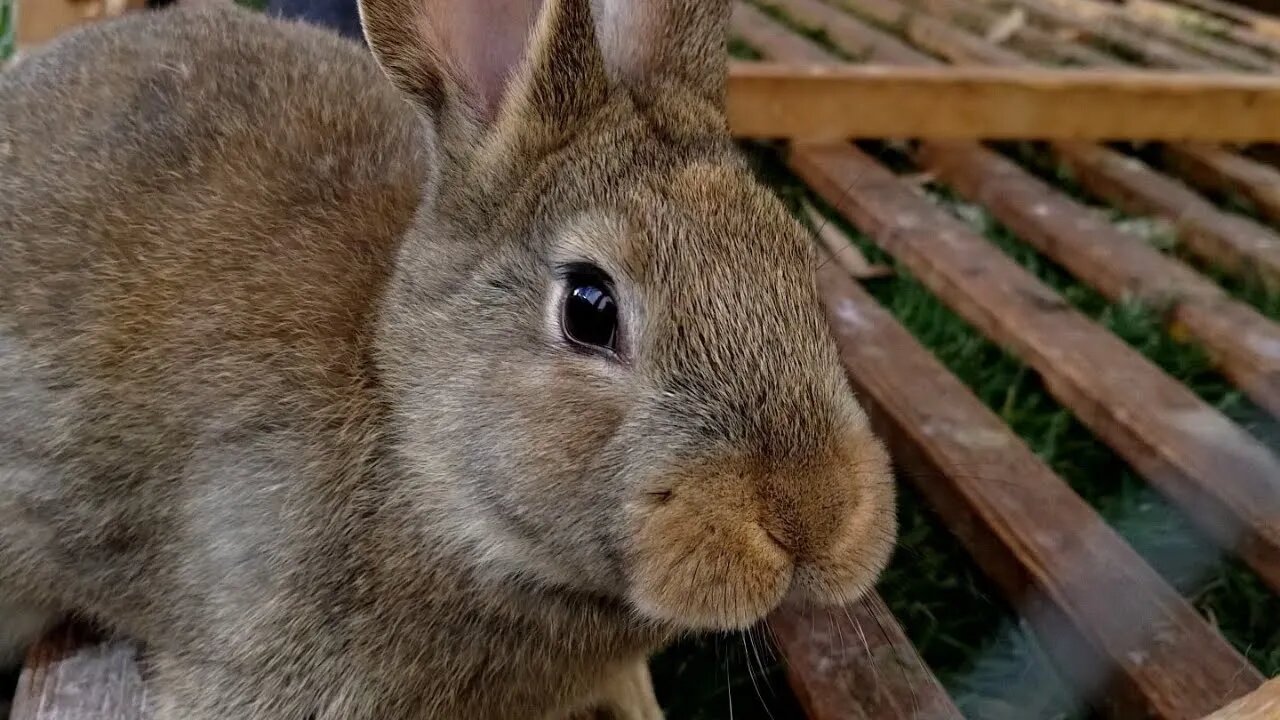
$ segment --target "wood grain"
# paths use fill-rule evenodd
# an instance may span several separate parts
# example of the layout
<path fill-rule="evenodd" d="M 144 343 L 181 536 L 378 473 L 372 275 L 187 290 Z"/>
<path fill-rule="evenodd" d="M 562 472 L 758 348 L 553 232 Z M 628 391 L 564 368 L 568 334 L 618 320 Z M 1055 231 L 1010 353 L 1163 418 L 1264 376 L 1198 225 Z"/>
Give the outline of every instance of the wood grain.
<path fill-rule="evenodd" d="M 1116 718 L 1196 718 L 1257 686 L 1263 678 L 1124 542 L 1069 486 L 860 287 L 831 261 L 819 268 L 819 287 L 849 376 L 881 435 L 888 438 L 895 458 L 903 465 L 898 476 L 914 485 L 1037 632 L 1038 636 L 1084 698 Z"/>
<path fill-rule="evenodd" d="M 1189 140 L 1264 142 L 1280 140 L 1280 77 L 1240 74 L 1190 75 L 1179 73 L 1077 69 L 1045 69 L 971 66 L 943 68 L 736 62 L 730 77 L 728 110 L 731 129 L 739 137 L 813 140 L 900 137 L 938 139 Z M 952 29 L 935 22 L 936 32 L 949 33 Z"/>
<path fill-rule="evenodd" d="M 1231 299 L 1219 286 L 1139 238 L 1122 233 L 1097 212 L 1070 199 L 1010 161 L 974 145 L 930 143 L 920 147 L 919 162 L 967 199 L 983 206 L 1023 240 L 1113 301 L 1132 297 L 1161 312 L 1178 333 L 1200 343 L 1222 372 L 1262 407 L 1280 418 L 1280 327 L 1249 306 Z"/>
<path fill-rule="evenodd" d="M 1162 217 L 1175 225 L 1181 246 L 1211 265 L 1236 274 L 1252 275 L 1274 286 L 1280 286 L 1280 234 L 1242 216 L 1225 213 L 1178 181 L 1159 174 L 1140 161 L 1093 146 L 1076 143 L 1054 143 L 1055 154 L 1074 174 L 1077 180 L 1093 194 L 1133 214 Z"/>
<path fill-rule="evenodd" d="M 775 614 L 769 622 L 773 637 L 786 662 L 788 679 L 809 720 L 962 720 L 962 716 L 933 674 L 929 671 L 882 600 L 873 593 L 845 609 L 787 608 Z"/>
<path fill-rule="evenodd" d="M 1280 589 L 1280 462 L 1258 441 L 1121 341 L 1071 308 L 1067 302 L 962 223 L 928 201 L 862 153 L 846 145 L 808 145 L 795 148 L 789 160 L 793 170 L 849 220 L 897 258 L 948 305 L 993 340 L 1010 349 L 1043 377 L 1048 390 L 1223 547 L 1240 555 L 1271 587 Z"/>
<path fill-rule="evenodd" d="M 78 626 L 67 625 L 51 633 L 30 651 L 21 675 L 12 710 L 11 720 L 144 720 L 148 716 L 147 697 L 137 662 L 137 651 L 133 644 L 118 640 L 104 641 Z"/>
<path fill-rule="evenodd" d="M 948 182 L 993 213 L 1039 250 L 1049 255 L 1082 280 L 1116 301 L 1132 294 L 1164 312 L 1175 329 L 1203 344 L 1224 373 L 1269 412 L 1280 415 L 1280 328 L 1248 306 L 1231 300 L 1211 282 L 1135 239 L 1124 236 L 1094 214 L 1011 163 L 975 144 L 924 142 L 919 156 Z M 1213 147 L 1193 146 L 1173 153 L 1180 157 L 1197 158 L 1206 163 L 1237 157 Z M 950 59 L 963 62 L 943 34 L 928 49 Z M 1113 164 L 1128 163 L 1124 157 L 1105 148 L 1090 146 L 1089 151 Z M 1000 54 L 979 55 L 975 61 L 1002 64 L 1012 62 Z M 901 6 L 890 0 L 875 0 L 879 12 L 886 15 Z M 919 56 L 902 61 L 932 66 L 936 61 Z M 786 11 L 795 0 L 779 2 Z M 1204 213 L 1211 218 L 1220 215 L 1215 209 Z M 1250 186 L 1259 191 L 1264 186 L 1257 181 Z M 953 28 L 947 28 L 951 35 L 964 34 Z M 1240 158 L 1244 166 L 1258 165 Z"/>
<path fill-rule="evenodd" d="M 1280 223 L 1280 171 L 1273 167 L 1212 146 L 1196 145 L 1182 145 L 1162 148 L 1163 160 L 1180 176 L 1199 188 L 1228 196 L 1238 194 L 1250 202 L 1259 213 L 1275 223 Z"/>
<path fill-rule="evenodd" d="M 1193 70 L 1207 59 L 1209 67 L 1233 67 L 1258 72 L 1272 72 L 1276 70 L 1275 62 L 1241 46 L 1222 42 L 1208 35 L 1166 25 L 1151 18 L 1144 20 L 1127 13 L 1122 6 L 1090 0 L 1036 0 L 1048 3 L 1062 11 L 1078 18 L 1088 27 L 1107 26 L 1119 26 L 1140 43 L 1149 43 L 1151 38 L 1155 37 L 1175 48 L 1181 47 L 1187 53 L 1185 59 L 1181 54 L 1170 57 L 1170 67 L 1188 67 L 1183 63 L 1192 63 Z M 1130 48 L 1141 52 L 1140 48 Z"/>
<path fill-rule="evenodd" d="M 1199 187 L 1219 193 L 1239 193 L 1253 202 L 1261 212 L 1280 218 L 1280 172 L 1269 166 L 1208 143 L 1179 144 L 1163 146 L 1164 157 L 1173 169 Z M 1027 67 L 1031 64 L 1026 59 L 990 44 L 954 26 L 945 25 L 935 30 L 919 31 L 912 36 L 917 45 L 954 63 L 977 63 L 1008 67 Z M 903 16 L 907 33 L 922 23 L 910 14 L 907 6 L 891 0 L 844 0 L 860 7 L 870 3 L 878 20 Z M 1224 242 L 1231 242 L 1231 229 L 1239 223 L 1201 199 L 1195 205 L 1197 214 L 1205 219 L 1197 224 L 1221 229 L 1226 233 Z M 1094 156 L 1116 168 L 1129 163 L 1123 155 L 1100 146 L 1089 148 Z M 935 64 L 932 59 L 921 56 L 913 58 L 899 55 L 892 59 L 884 58 L 885 62 L 903 62 L 907 64 Z M 1143 172 L 1135 172 L 1135 185 L 1127 191 L 1134 196 L 1145 196 Z M 1096 190 L 1105 191 L 1110 187 L 1094 175 L 1083 178 L 1085 184 L 1098 183 Z M 952 0 L 914 0 L 928 5 Z M 1126 183 L 1126 175 L 1115 176 L 1115 183 Z M 1111 62 L 1102 67 L 1115 67 Z M 1267 275 L 1264 262 L 1263 277 Z"/>

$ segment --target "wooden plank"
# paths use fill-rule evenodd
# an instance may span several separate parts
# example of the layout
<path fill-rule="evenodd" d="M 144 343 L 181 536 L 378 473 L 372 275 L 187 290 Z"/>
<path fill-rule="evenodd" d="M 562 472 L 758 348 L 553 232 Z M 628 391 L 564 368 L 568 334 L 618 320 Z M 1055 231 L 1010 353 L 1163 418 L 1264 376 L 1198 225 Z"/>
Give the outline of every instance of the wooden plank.
<path fill-rule="evenodd" d="M 913 647 L 898 623 L 880 598 L 873 593 L 846 609 L 787 608 L 770 618 L 769 625 L 778 648 L 786 662 L 788 679 L 809 720 L 962 720 L 962 716 Z"/>
<path fill-rule="evenodd" d="M 105 641 L 74 625 L 66 625 L 51 633 L 31 650 L 20 677 L 11 715 L 12 720 L 142 720 L 148 716 L 147 696 L 137 661 L 136 646 L 125 641 Z"/>
<path fill-rule="evenodd" d="M 1179 46 L 1189 52 L 1198 64 L 1202 59 L 1194 54 L 1209 58 L 1212 66 L 1234 67 L 1261 72 L 1272 72 L 1278 68 L 1274 62 L 1242 47 L 1223 43 L 1205 35 L 1188 32 L 1180 28 L 1169 28 L 1166 24 L 1147 18 L 1145 22 L 1141 19 L 1126 13 L 1122 6 L 1090 0 L 1042 0 L 1061 10 L 1080 18 L 1091 27 L 1117 25 L 1123 28 L 1135 38 L 1146 38 L 1147 44 L 1153 36 L 1173 47 Z"/>
<path fill-rule="evenodd" d="M 939 209 L 860 152 L 847 145 L 804 145 L 795 147 L 789 160 L 793 170 L 841 213 L 905 265 L 955 311 L 995 341 L 1010 349 L 1044 378 L 1048 390 L 1224 548 L 1238 553 L 1271 587 L 1280 589 L 1280 463 L 1262 444 L 1114 336 L 1072 309 L 1062 298 L 952 216 Z"/>
<path fill-rule="evenodd" d="M 950 68 L 890 68 L 864 65 L 790 64 L 735 62 L 729 85 L 729 119 L 738 137 L 816 139 L 887 137 L 1106 140 L 1133 139 L 1157 140 L 1280 141 L 1280 77 L 1235 74 L 1197 75 L 1143 71 L 1116 72 L 1087 69 L 1045 69 L 971 66 Z"/>
<path fill-rule="evenodd" d="M 920 147 L 924 157 L 936 164 L 944 161 L 947 178 L 973 197 L 980 195 L 987 207 L 1036 247 L 1114 300 L 1133 293 L 1157 307 L 1167 309 L 1167 319 L 1175 328 L 1202 343 L 1225 375 L 1262 407 L 1280 416 L 1280 339 L 1276 325 L 1246 305 L 1232 301 L 1212 283 L 1152 249 L 1121 235 L 1080 206 L 997 156 L 976 146 L 941 145 L 927 142 Z M 1189 146 L 1168 149 L 1172 157 L 1240 168 L 1242 173 L 1257 164 L 1213 147 Z M 1111 166 L 1128 164 L 1127 158 L 1104 148 L 1091 146 L 1088 151 Z M 940 35 L 929 50 L 951 59 L 953 47 Z M 1210 207 L 1201 213 L 1211 222 L 1232 224 L 1233 220 Z M 994 63 L 1009 63 L 1009 59 L 995 52 L 977 59 Z M 1256 194 L 1267 187 L 1254 175 L 1246 188 Z M 876 0 L 882 12 L 892 12 L 892 0 Z M 1000 192 L 980 191 L 987 186 L 1000 186 Z M 921 57 L 914 62 L 932 64 L 932 59 Z M 1191 201 L 1174 197 L 1173 201 L 1185 204 Z M 1140 193 L 1142 185 L 1127 189 Z M 1038 207 L 1045 215 L 1029 211 Z"/>
<path fill-rule="evenodd" d="M 1221 19 L 1191 8 L 1180 7 L 1162 0 L 1126 0 L 1121 3 L 1128 15 L 1151 22 L 1160 22 L 1173 29 L 1221 39 L 1252 50 L 1266 58 L 1275 59 L 1280 58 L 1280 41 L 1257 33 L 1250 29 Z"/>
<path fill-rule="evenodd" d="M 1087 46 L 1068 41 L 1025 23 L 999 45 L 1048 64 L 1090 67 L 1125 67 L 1124 63 L 1112 56 Z M 953 27 L 965 29 L 985 38 L 1007 17 L 979 4 L 960 0 L 911 0 L 907 4 L 946 22 Z"/>
<path fill-rule="evenodd" d="M 1206 262 L 1237 274 L 1252 275 L 1272 285 L 1280 286 L 1280 235 L 1242 216 L 1225 213 L 1177 181 L 1155 172 L 1140 161 L 1092 146 L 1073 143 L 1054 143 L 1055 155 L 1072 170 L 1077 180 L 1093 194 L 1131 213 L 1163 217 L 1175 225 L 1182 247 Z"/>
<path fill-rule="evenodd" d="M 851 58 L 864 61 L 901 63 L 917 56 L 919 52 L 902 41 L 887 34 L 868 28 L 822 0 L 759 0 L 757 4 L 782 13 L 798 25 L 824 33 L 830 42 Z M 739 7 L 750 7 L 740 3 Z"/>
<path fill-rule="evenodd" d="M 1202 346 L 1228 378 L 1263 408 L 1280 418 L 1280 327 L 1249 306 L 1233 300 L 1219 286 L 1138 238 L 1120 232 L 1102 216 L 1058 192 L 1012 162 L 974 145 L 927 143 L 917 153 L 921 164 L 966 198 L 985 207 L 1023 240 L 1113 301 L 1133 297 L 1162 312 L 1166 321 Z"/>
<path fill-rule="evenodd" d="M 1083 697 L 1117 717 L 1195 718 L 1258 685 L 1263 678 L 1170 587 L 1060 478 L 995 415 L 832 261 L 819 267 L 818 282 L 847 373 L 881 436 L 887 438 L 903 471 L 898 475 L 915 485 L 967 549 L 1027 619 Z"/>
<path fill-rule="evenodd" d="M 834 55 L 777 23 L 755 7 L 740 1 L 733 4 L 731 22 L 732 34 L 756 49 L 766 48 L 772 53 L 787 57 L 793 62 L 835 62 L 840 61 Z M 857 44 L 852 52 L 861 54 L 863 45 Z"/>
<path fill-rule="evenodd" d="M 1273 167 L 1215 147 L 1196 144 L 1162 148 L 1162 158 L 1180 176 L 1202 189 L 1227 195 L 1237 194 L 1249 201 L 1259 213 L 1274 222 L 1280 223 L 1280 171 Z"/>
<path fill-rule="evenodd" d="M 1262 13 L 1241 3 L 1224 0 L 1174 0 L 1179 4 L 1195 8 L 1219 17 L 1231 20 L 1255 31 L 1265 36 L 1280 39 L 1280 19 L 1270 14 Z"/>
<path fill-rule="evenodd" d="M 1013 7 L 1023 7 L 1037 23 L 1046 29 L 1065 29 L 1100 47 L 1109 48 L 1122 48 L 1139 59 L 1144 64 L 1159 68 L 1210 71 L 1215 69 L 1213 63 L 1147 34 L 1139 34 L 1113 23 L 1087 20 L 1062 9 L 1049 0 L 978 0 L 986 5 L 1006 11 Z"/>
<path fill-rule="evenodd" d="M 1280 220 L 1280 171 L 1208 143 L 1166 145 L 1161 151 L 1173 169 L 1199 187 L 1222 193 L 1239 193 L 1253 202 L 1264 215 Z M 929 51 L 956 63 L 975 62 L 1014 67 L 1027 65 L 1026 61 L 988 44 L 985 50 L 976 39 L 956 39 L 966 33 L 955 28 L 945 28 L 940 32 L 916 37 L 917 42 Z M 1230 230 L 1239 223 L 1202 200 L 1188 200 L 1185 191 L 1178 200 L 1189 202 L 1197 208 L 1197 213 L 1207 219 L 1197 224 Z M 1123 155 L 1101 147 L 1092 147 L 1091 154 L 1109 166 L 1122 167 L 1129 163 Z M 1144 173 L 1135 173 L 1136 185 L 1126 191 L 1138 197 L 1146 196 Z M 879 8 L 892 8 L 894 0 L 875 0 Z M 1126 183 L 1125 175 L 1116 175 L 1114 182 Z"/>
<path fill-rule="evenodd" d="M 1269 681 L 1259 689 L 1206 717 L 1202 720 L 1275 720 L 1280 717 L 1280 676 Z"/>

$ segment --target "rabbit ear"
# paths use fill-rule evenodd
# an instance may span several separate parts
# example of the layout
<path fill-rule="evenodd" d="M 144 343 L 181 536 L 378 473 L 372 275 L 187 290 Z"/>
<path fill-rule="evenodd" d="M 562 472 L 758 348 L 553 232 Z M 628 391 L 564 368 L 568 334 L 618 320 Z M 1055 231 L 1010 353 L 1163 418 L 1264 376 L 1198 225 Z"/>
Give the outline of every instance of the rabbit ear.
<path fill-rule="evenodd" d="M 432 114 L 463 112 L 484 126 L 494 123 L 506 105 L 518 113 L 531 103 L 544 103 L 548 107 L 533 107 L 534 111 L 561 112 L 577 109 L 579 104 L 562 102 L 566 97 L 573 98 L 575 85 L 590 80 L 590 72 L 604 73 L 594 39 L 588 0 L 360 0 L 361 15 L 368 43 L 385 72 L 402 92 Z M 602 84 L 586 82 L 588 89 Z M 552 105 L 557 95 L 562 103 Z"/>
<path fill-rule="evenodd" d="M 610 76 L 642 94 L 673 83 L 684 87 L 718 105 L 723 105 L 727 78 L 727 39 L 730 10 L 730 0 L 593 0 L 601 47 Z"/>

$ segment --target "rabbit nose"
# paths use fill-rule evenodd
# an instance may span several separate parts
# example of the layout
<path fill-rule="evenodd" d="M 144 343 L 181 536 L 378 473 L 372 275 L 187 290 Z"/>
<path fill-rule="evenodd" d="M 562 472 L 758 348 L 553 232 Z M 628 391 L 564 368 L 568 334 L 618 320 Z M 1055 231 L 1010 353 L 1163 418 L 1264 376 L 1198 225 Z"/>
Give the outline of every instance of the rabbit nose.
<path fill-rule="evenodd" d="M 848 483 L 821 476 L 799 477 L 793 475 L 771 479 L 761 494 L 763 510 L 760 525 L 775 544 L 784 551 L 794 562 L 803 563 L 823 555 L 836 541 L 840 530 L 852 510 L 854 495 Z"/>

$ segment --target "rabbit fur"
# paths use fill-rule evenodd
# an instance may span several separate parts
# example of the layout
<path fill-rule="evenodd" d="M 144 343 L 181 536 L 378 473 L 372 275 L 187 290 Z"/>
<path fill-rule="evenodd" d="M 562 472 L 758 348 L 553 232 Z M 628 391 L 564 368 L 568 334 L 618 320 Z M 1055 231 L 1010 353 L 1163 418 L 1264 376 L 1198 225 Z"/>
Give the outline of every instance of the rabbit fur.
<path fill-rule="evenodd" d="M 659 719 L 645 658 L 683 632 L 748 627 L 784 602 L 849 603 L 872 585 L 894 541 L 893 494 L 888 458 L 849 388 L 821 311 L 806 232 L 752 175 L 727 133 L 725 33 L 730 3 L 719 0 L 361 0 L 368 49 L 333 33 L 214 2 L 183 5 L 78 29 L 0 76 L 0 640 L 9 659 L 55 617 L 72 614 L 141 640 L 158 720 L 369 720 L 605 717 Z M 617 352 L 585 352 L 564 339 L 565 267 L 585 262 L 610 278 L 619 309 Z"/>

